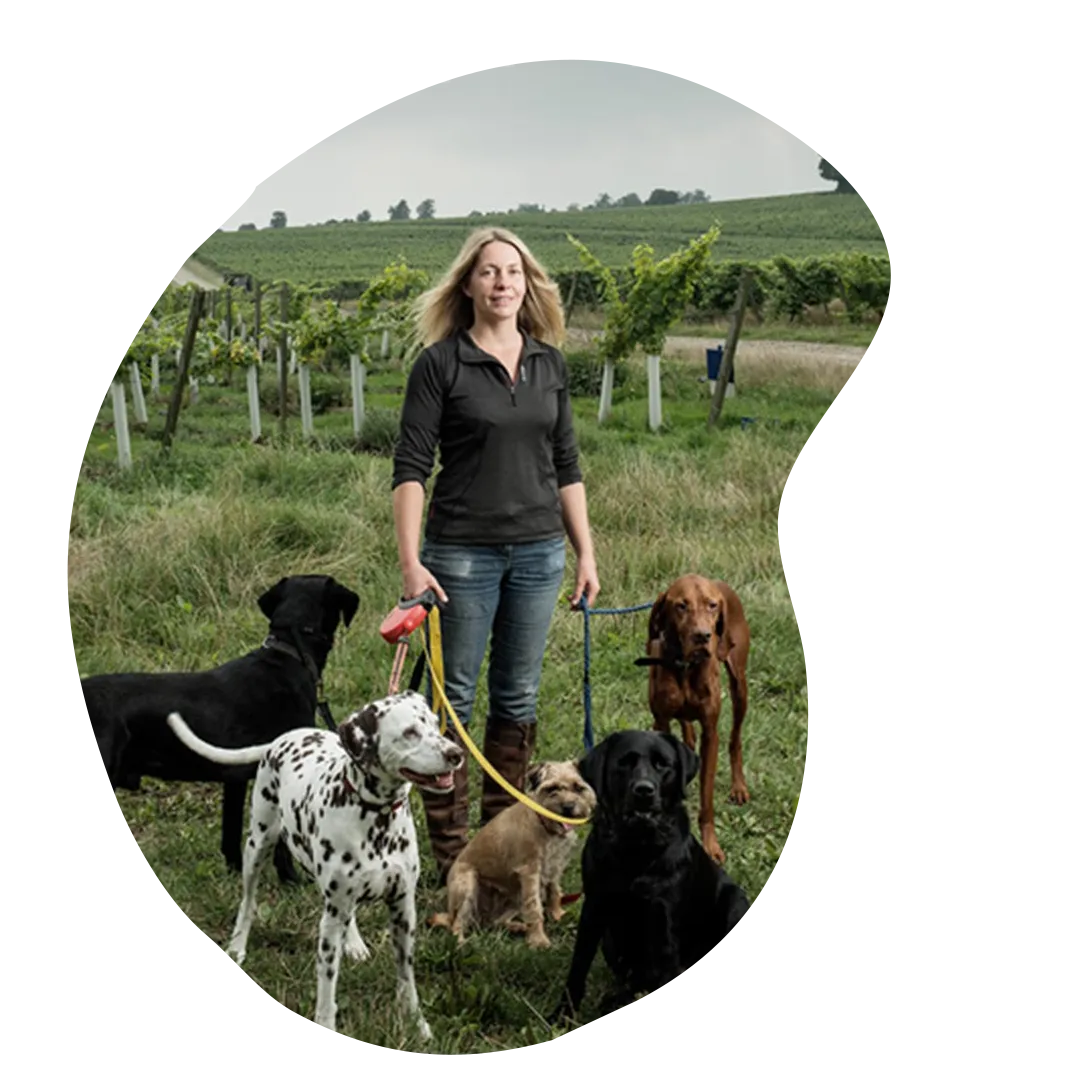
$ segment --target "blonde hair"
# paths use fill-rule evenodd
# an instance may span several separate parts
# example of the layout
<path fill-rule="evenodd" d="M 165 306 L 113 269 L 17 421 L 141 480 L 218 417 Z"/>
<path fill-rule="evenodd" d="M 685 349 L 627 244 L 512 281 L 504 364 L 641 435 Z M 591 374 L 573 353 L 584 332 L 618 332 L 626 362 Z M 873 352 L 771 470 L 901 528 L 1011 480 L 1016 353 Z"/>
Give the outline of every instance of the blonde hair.
<path fill-rule="evenodd" d="M 424 346 L 449 338 L 458 331 L 470 329 L 474 320 L 473 302 L 464 292 L 463 287 L 471 274 L 485 245 L 497 240 L 512 245 L 520 254 L 526 282 L 525 296 L 518 314 L 518 327 L 539 341 L 556 346 L 561 345 L 565 335 L 565 322 L 559 289 L 519 237 L 508 230 L 497 227 L 485 227 L 475 231 L 468 237 L 452 265 L 437 285 L 423 293 L 416 301 L 416 323 Z"/>

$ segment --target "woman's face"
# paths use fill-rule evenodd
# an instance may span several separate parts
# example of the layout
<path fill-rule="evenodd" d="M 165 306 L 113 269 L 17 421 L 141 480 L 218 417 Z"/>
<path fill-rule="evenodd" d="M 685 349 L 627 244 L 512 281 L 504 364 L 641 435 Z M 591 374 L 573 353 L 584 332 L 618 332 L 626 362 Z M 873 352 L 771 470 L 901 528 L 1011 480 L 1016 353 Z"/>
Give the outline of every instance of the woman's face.
<path fill-rule="evenodd" d="M 526 292 L 526 282 L 522 257 L 514 245 L 501 241 L 491 241 L 481 249 L 475 265 L 463 287 L 465 293 L 473 302 L 476 321 L 495 325 L 505 320 L 516 320 Z"/>

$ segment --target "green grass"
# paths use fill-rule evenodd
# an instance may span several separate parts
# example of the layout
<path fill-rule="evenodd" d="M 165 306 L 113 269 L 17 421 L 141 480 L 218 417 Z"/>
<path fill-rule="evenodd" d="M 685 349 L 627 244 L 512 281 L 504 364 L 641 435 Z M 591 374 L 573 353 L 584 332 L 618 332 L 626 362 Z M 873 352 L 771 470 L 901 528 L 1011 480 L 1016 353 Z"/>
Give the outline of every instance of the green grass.
<path fill-rule="evenodd" d="M 503 225 L 518 233 L 550 271 L 576 268 L 579 262 L 565 235 L 571 231 L 608 265 L 627 266 L 634 246 L 645 241 L 663 256 L 703 233 L 718 217 L 723 229 L 713 254 L 714 259 L 759 260 L 782 254 L 794 258 L 858 251 L 885 256 L 886 247 L 875 219 L 859 196 L 815 193 L 694 205 L 591 211 L 485 215 L 478 218 L 438 218 L 427 221 L 353 223 L 213 233 L 194 254 L 201 261 L 219 270 L 252 273 L 259 281 L 288 280 L 305 286 L 368 279 L 401 255 L 412 265 L 437 275 L 454 259 L 468 231 L 479 225 Z"/>
<path fill-rule="evenodd" d="M 134 432 L 134 469 L 118 471 L 107 401 L 89 438 L 72 511 L 69 574 L 72 631 L 80 672 L 203 669 L 257 646 L 267 627 L 254 602 L 261 591 L 287 573 L 330 572 L 362 598 L 353 626 L 339 635 L 324 680 L 337 717 L 385 691 L 391 656 L 377 629 L 399 592 L 391 513 L 389 457 L 350 451 L 351 417 L 347 401 L 314 417 L 319 441 L 304 445 L 292 414 L 286 444 L 275 446 L 276 420 L 264 411 L 265 445 L 250 444 L 243 389 L 204 386 L 198 405 L 184 408 L 170 458 L 159 453 L 165 401 L 150 401 L 150 433 Z M 664 364 L 664 431 L 647 431 L 643 361 L 634 358 L 609 424 L 597 425 L 593 399 L 574 401 L 605 607 L 649 602 L 675 575 L 692 570 L 727 579 L 743 598 L 752 631 L 744 752 L 752 802 L 740 808 L 718 799 L 717 828 L 731 873 L 753 900 L 765 884 L 783 848 L 797 806 L 807 740 L 806 681 L 800 640 L 783 575 L 777 540 L 777 511 L 790 466 L 848 374 L 840 368 L 802 380 L 766 366 L 740 368 L 739 396 L 727 404 L 721 427 L 709 432 L 702 361 L 667 359 Z M 480 1052 L 527 1045 L 554 1036 L 543 1021 L 568 970 L 580 902 L 550 932 L 553 949 L 539 953 L 500 933 L 478 933 L 459 951 L 448 934 L 420 927 L 416 968 L 419 992 L 435 1034 L 432 1052 Z M 120 804 L 146 858 L 177 903 L 212 940 L 224 944 L 235 916 L 241 885 L 218 854 L 220 788 L 147 781 L 141 793 L 117 793 Z M 313 885 L 280 887 L 271 871 L 264 879 L 245 970 L 276 999 L 309 1018 L 315 1006 L 314 944 L 320 904 Z M 375 905 L 358 912 L 361 931 L 375 953 L 365 966 L 345 961 L 338 992 L 340 1031 L 375 1044 L 424 1050 L 393 1008 L 394 975 L 384 909 Z M 649 726 L 645 670 L 632 665 L 645 643 L 646 613 L 593 619 L 592 680 L 596 737 L 624 728 Z M 564 759 L 581 753 L 582 616 L 568 610 L 569 568 L 547 651 L 539 710 L 539 757 Z M 394 417 L 405 376 L 390 363 L 370 376 L 368 407 Z M 418 901 L 421 921 L 439 907 L 418 798 L 413 794 L 425 866 Z M 590 978 L 586 1020 L 611 982 L 599 957 Z M 564 884 L 574 892 L 581 882 L 576 858 Z M 724 761 L 717 778 L 721 797 L 728 785 Z M 475 715 L 485 715 L 483 681 Z"/>

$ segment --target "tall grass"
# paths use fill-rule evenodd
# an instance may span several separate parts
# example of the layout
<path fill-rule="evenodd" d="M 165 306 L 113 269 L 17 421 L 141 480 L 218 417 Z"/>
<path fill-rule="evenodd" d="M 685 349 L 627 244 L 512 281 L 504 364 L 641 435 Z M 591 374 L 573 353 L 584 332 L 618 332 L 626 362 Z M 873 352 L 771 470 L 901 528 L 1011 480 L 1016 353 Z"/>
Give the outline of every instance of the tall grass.
<path fill-rule="evenodd" d="M 81 673 L 206 668 L 258 646 L 267 629 L 255 598 L 282 575 L 329 572 L 361 595 L 354 625 L 339 635 L 324 678 L 329 699 L 338 717 L 385 691 L 391 655 L 377 628 L 399 593 L 390 503 L 390 459 L 333 448 L 347 444 L 351 418 L 346 408 L 315 417 L 322 443 L 302 444 L 294 416 L 287 446 L 249 444 L 242 391 L 206 386 L 197 406 L 184 411 L 170 458 L 162 458 L 156 438 L 165 404 L 152 402 L 150 432 L 134 435 L 135 469 L 117 471 L 106 407 L 90 436 L 72 511 L 69 570 L 72 634 Z M 761 890 L 781 853 L 798 801 L 807 737 L 806 685 L 801 645 L 784 580 L 777 541 L 777 512 L 788 470 L 842 383 L 841 373 L 815 383 L 746 370 L 717 430 L 708 432 L 703 363 L 677 358 L 664 362 L 665 428 L 659 435 L 647 431 L 643 365 L 633 360 L 609 423 L 598 427 L 592 399 L 574 402 L 605 607 L 650 602 L 674 576 L 693 570 L 730 581 L 744 601 L 752 632 L 744 752 L 752 801 L 744 808 L 726 804 L 727 762 L 719 767 L 717 825 L 729 870 L 753 899 Z M 421 927 L 417 959 L 418 984 L 439 1052 L 477 1052 L 529 1044 L 555 1035 L 543 1020 L 567 971 L 580 904 L 551 932 L 552 950 L 538 953 L 499 933 L 479 933 L 460 951 L 448 934 Z M 218 854 L 219 788 L 146 781 L 141 792 L 117 795 L 146 858 L 181 908 L 215 941 L 225 942 L 241 888 Z M 245 969 L 275 998 L 306 1016 L 314 1014 L 314 934 L 320 902 L 313 886 L 283 887 L 266 877 Z M 597 738 L 620 728 L 649 726 L 645 670 L 632 665 L 645 643 L 647 613 L 593 618 L 592 695 Z M 580 754 L 582 733 L 582 616 L 569 610 L 572 558 L 550 636 L 540 700 L 538 757 L 567 758 Z M 358 913 L 362 932 L 376 954 L 367 965 L 345 964 L 339 990 L 341 1031 L 378 1044 L 422 1049 L 395 1014 L 393 967 L 384 911 L 375 906 Z M 399 408 L 403 375 L 391 369 L 371 378 L 369 408 Z M 439 908 L 417 795 L 412 796 L 425 860 L 419 900 L 421 919 Z M 598 959 L 585 1005 L 587 1017 L 609 981 Z M 576 892 L 580 874 L 575 861 L 566 886 Z M 484 716 L 486 693 L 482 683 L 475 715 Z"/>

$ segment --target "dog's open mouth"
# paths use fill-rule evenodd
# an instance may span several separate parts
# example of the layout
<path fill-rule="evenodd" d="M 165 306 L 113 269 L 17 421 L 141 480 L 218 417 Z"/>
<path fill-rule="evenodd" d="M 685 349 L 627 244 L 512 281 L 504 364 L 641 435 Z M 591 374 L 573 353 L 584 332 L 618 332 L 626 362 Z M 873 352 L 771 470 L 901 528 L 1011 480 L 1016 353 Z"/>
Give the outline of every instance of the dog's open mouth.
<path fill-rule="evenodd" d="M 424 774 L 402 767 L 399 771 L 401 776 L 408 781 L 429 789 L 441 791 L 450 791 L 453 787 L 453 771 L 437 774 Z"/>

